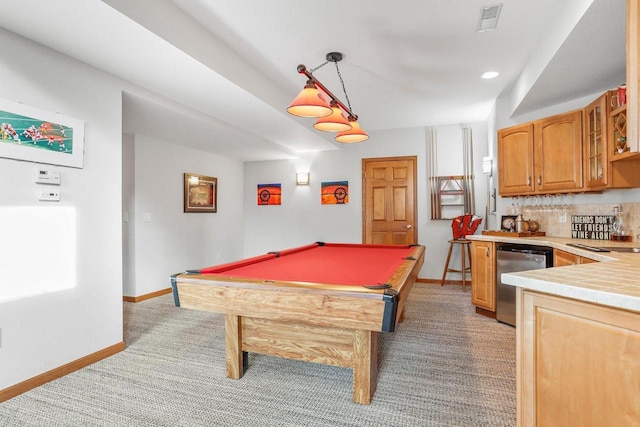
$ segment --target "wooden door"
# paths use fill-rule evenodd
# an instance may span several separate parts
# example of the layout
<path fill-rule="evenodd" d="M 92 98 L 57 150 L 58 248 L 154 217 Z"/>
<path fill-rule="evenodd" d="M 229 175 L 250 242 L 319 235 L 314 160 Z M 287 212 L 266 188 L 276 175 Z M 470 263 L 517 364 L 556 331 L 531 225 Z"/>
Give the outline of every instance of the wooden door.
<path fill-rule="evenodd" d="M 530 193 L 534 191 L 533 175 L 534 157 L 533 125 L 530 122 L 525 124 L 503 129 L 498 132 L 498 163 L 499 191 L 502 196 L 514 195 L 520 195 Z"/>
<path fill-rule="evenodd" d="M 416 168 L 417 160 L 416 156 L 404 157 L 363 159 L 363 243 L 374 244 L 417 244 L 417 233 L 415 225 L 416 213 Z"/>
<path fill-rule="evenodd" d="M 572 112 L 551 117 L 534 122 L 535 160 L 535 180 L 536 190 L 542 192 L 583 189 L 582 110 Z"/>

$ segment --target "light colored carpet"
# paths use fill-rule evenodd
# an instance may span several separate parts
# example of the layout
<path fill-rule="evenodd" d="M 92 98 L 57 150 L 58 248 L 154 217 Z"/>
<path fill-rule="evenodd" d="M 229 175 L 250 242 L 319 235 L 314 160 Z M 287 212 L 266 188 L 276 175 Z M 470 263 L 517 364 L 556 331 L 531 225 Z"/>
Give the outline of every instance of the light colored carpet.
<path fill-rule="evenodd" d="M 352 370 L 254 354 L 249 357 L 250 366 L 241 380 L 225 378 L 224 321 L 222 315 L 174 307 L 171 294 L 138 303 L 124 303 L 126 351 L 0 404 L 0 426 L 366 426 L 515 426 L 515 329 L 475 314 L 468 292 L 464 294 L 458 286 L 438 286 L 417 284 L 406 305 L 406 320 L 395 333 L 381 334 L 378 385 L 371 406 L 352 403 Z"/>

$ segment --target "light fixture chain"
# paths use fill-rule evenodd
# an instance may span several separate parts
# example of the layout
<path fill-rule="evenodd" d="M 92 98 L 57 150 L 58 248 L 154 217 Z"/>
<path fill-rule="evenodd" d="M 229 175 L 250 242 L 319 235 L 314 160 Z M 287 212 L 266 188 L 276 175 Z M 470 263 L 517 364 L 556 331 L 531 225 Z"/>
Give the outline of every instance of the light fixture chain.
<path fill-rule="evenodd" d="M 336 60 L 335 64 L 337 72 L 338 75 L 344 92 L 348 107 L 350 111 L 353 111 L 351 106 L 349 98 L 347 94 L 344 82 L 340 71 L 338 66 L 338 62 Z"/>
<path fill-rule="evenodd" d="M 324 63 L 310 70 L 311 74 L 312 73 L 321 68 L 327 64 L 328 64 L 329 61 L 325 61 Z"/>

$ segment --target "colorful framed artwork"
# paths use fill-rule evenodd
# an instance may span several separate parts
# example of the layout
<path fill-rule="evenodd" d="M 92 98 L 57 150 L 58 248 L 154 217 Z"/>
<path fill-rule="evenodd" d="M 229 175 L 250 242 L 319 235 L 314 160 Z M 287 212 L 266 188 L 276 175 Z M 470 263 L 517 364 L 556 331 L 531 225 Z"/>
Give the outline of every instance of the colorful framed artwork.
<path fill-rule="evenodd" d="M 22 104 L 0 99 L 0 157 L 27 161 L 79 168 L 83 168 L 84 134 L 84 122 L 78 119 L 68 117 L 55 113 L 42 110 Z"/>
<path fill-rule="evenodd" d="M 257 205 L 281 205 L 281 183 L 276 183 L 274 184 L 258 184 L 257 189 Z"/>
<path fill-rule="evenodd" d="M 334 181 L 330 182 L 321 182 L 321 204 L 347 204 L 349 196 L 348 193 L 348 181 Z"/>
<path fill-rule="evenodd" d="M 204 212 L 213 213 L 217 212 L 217 178 L 201 175 L 186 173 L 184 175 L 184 212 Z"/>

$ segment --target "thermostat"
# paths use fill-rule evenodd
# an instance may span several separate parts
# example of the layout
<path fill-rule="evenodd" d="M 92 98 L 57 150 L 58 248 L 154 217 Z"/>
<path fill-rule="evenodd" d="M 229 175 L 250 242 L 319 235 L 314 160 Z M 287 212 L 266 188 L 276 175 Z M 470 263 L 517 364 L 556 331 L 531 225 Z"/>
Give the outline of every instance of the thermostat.
<path fill-rule="evenodd" d="M 60 172 L 48 170 L 43 168 L 37 168 L 35 172 L 35 182 L 38 183 L 43 184 L 60 185 L 61 179 Z"/>

